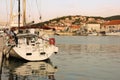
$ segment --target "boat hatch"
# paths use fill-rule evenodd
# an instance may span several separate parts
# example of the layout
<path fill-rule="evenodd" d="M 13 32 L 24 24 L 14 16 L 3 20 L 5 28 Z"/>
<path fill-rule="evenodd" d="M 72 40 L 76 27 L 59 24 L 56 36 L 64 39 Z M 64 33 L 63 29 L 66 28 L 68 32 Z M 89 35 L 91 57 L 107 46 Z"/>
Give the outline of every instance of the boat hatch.
<path fill-rule="evenodd" d="M 45 52 L 41 52 L 40 55 L 45 55 L 46 53 Z"/>
<path fill-rule="evenodd" d="M 27 57 L 28 56 L 32 55 L 32 53 L 26 53 Z"/>

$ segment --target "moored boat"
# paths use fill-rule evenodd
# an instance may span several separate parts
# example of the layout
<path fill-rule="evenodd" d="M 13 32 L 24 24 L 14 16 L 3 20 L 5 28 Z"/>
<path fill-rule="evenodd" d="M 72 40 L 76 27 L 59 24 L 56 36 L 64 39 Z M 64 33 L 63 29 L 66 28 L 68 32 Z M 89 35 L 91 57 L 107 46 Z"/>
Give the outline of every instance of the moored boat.
<path fill-rule="evenodd" d="M 55 46 L 55 40 L 54 38 L 42 39 L 44 38 L 37 36 L 39 35 L 33 34 L 28 33 L 26 34 L 19 34 L 17 35 L 18 39 L 18 44 L 16 45 L 14 41 L 10 42 L 11 43 L 7 42 L 6 43 L 7 45 L 5 46 L 3 52 L 5 56 L 6 54 L 7 59 L 9 57 L 13 57 L 21 59 L 24 59 L 30 61 L 36 61 L 48 59 L 53 53 L 57 53 L 58 51 L 58 47 Z"/>
<path fill-rule="evenodd" d="M 45 33 L 41 35 L 41 32 L 40 35 L 35 33 L 35 29 L 37 28 L 41 29 L 45 29 L 47 27 L 44 27 L 29 25 L 26 24 L 25 13 L 26 12 L 25 9 L 23 11 L 23 25 L 22 27 L 20 23 L 20 19 L 21 15 L 19 14 L 18 14 L 18 22 L 18 26 L 10 26 L 10 29 L 8 30 L 3 31 L 7 34 L 4 35 L 5 43 L 5 45 L 3 49 L 3 54 L 4 54 L 6 58 L 13 57 L 26 60 L 31 61 L 38 61 L 48 59 L 53 53 L 57 53 L 58 51 L 58 47 L 55 46 L 55 38 L 51 38 Z M 22 0 L 18 0 L 18 13 L 19 13 L 20 13 L 20 1 Z M 23 0 L 24 4 L 23 7 L 24 9 L 25 7 L 26 0 Z M 17 31 L 17 33 L 14 32 Z M 48 27 L 47 28 L 48 30 Z"/>

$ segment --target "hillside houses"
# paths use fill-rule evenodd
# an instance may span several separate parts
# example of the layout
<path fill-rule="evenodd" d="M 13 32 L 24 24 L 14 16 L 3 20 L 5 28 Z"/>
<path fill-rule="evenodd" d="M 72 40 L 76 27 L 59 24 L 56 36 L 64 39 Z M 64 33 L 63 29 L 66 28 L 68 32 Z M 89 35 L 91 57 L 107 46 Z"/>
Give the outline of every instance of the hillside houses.
<path fill-rule="evenodd" d="M 73 16 L 63 17 L 59 19 L 59 18 L 51 20 L 50 21 L 50 22 L 45 25 L 50 26 L 53 28 L 53 27 L 57 30 L 55 31 L 61 32 L 59 31 L 63 32 L 67 31 L 68 32 L 75 32 L 79 30 L 85 31 L 83 30 L 85 29 L 86 31 L 85 27 L 86 28 L 87 26 L 88 29 L 86 30 L 91 31 L 91 32 L 94 31 L 99 32 L 100 30 L 100 24 L 98 22 L 102 22 L 102 20 L 100 21 L 100 19 L 97 19 L 96 21 L 96 19 L 92 17 L 93 18 L 84 16 L 80 16 L 76 15 L 78 16 Z M 96 22 L 97 21 L 97 24 Z"/>
<path fill-rule="evenodd" d="M 92 17 L 88 16 L 90 17 L 85 16 L 77 15 L 75 16 L 66 16 L 65 18 L 65 16 L 61 18 L 58 18 L 51 20 L 50 21 L 47 25 L 46 23 L 47 26 L 51 26 L 51 27 L 56 29 L 56 31 L 61 32 L 74 32 L 72 33 L 77 32 L 85 32 L 89 34 L 90 33 L 99 33 L 105 31 L 103 32 L 108 32 L 119 31 L 120 29 L 120 20 L 110 20 L 112 21 L 108 20 L 103 19 L 105 18 L 99 17 Z"/>

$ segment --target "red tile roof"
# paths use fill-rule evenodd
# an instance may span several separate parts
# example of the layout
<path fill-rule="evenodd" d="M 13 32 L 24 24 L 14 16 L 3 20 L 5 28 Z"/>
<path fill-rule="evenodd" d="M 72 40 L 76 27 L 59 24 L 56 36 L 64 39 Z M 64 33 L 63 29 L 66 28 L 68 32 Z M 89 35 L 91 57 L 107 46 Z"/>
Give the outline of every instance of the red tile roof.
<path fill-rule="evenodd" d="M 74 29 L 79 29 L 81 27 L 79 26 L 69 26 Z"/>
<path fill-rule="evenodd" d="M 113 20 L 109 22 L 104 23 L 106 24 L 104 25 L 116 25 L 120 24 L 120 20 Z"/>

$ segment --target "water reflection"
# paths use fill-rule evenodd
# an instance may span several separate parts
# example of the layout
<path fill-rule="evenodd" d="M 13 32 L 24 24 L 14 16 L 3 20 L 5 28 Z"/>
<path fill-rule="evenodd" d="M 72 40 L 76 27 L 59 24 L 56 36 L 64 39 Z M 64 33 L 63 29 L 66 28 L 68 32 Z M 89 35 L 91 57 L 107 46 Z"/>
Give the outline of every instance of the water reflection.
<path fill-rule="evenodd" d="M 81 44 L 83 45 L 79 44 L 60 44 L 58 45 L 61 51 L 59 52 L 63 53 L 67 53 L 66 52 L 70 54 L 75 53 L 119 53 L 120 51 L 120 45 L 113 45 L 115 44 L 109 45 L 95 44 L 86 44 L 88 45 L 84 44 L 85 45 Z"/>
<path fill-rule="evenodd" d="M 112 44 L 60 44 L 58 45 L 60 49 L 59 57 L 56 58 L 59 59 L 59 63 L 57 63 L 63 66 L 60 66 L 61 73 L 59 79 L 62 75 L 62 79 L 60 80 L 119 80 L 120 78 L 120 76 L 117 74 L 120 74 L 120 45 Z"/>
<path fill-rule="evenodd" d="M 57 67 L 52 65 L 52 61 L 51 63 L 50 59 L 46 60 L 47 61 L 33 62 L 27 62 L 14 59 L 12 59 L 8 60 L 4 59 L 3 63 L 1 80 L 40 80 L 38 79 L 42 80 L 40 79 L 49 80 L 55 80 L 55 76 L 54 75 L 57 70 Z"/>

